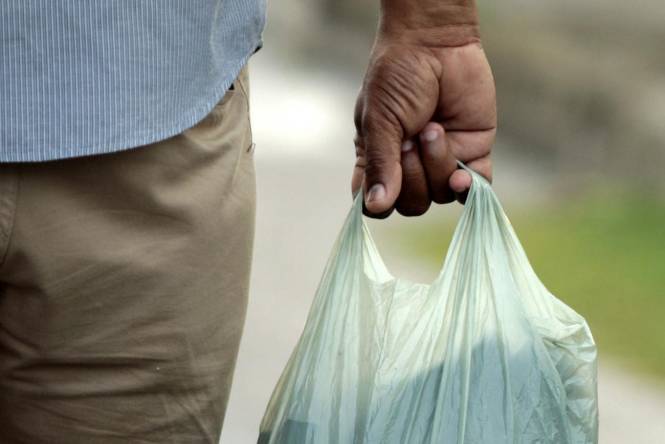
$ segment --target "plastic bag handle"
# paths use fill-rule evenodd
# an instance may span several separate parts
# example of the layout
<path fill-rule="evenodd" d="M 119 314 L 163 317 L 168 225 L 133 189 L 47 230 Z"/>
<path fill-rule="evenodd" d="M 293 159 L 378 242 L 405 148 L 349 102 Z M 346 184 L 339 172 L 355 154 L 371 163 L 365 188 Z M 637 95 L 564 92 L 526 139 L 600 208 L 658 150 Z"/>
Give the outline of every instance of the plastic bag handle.
<path fill-rule="evenodd" d="M 389 271 L 373 239 L 370 231 L 363 217 L 364 194 L 362 183 L 360 190 L 356 195 L 344 231 L 348 233 L 355 232 L 354 238 L 360 240 L 363 252 L 365 273 L 372 276 L 373 280 L 380 282 L 396 279 L 394 275 Z M 472 176 L 472 182 L 465 208 L 456 229 L 456 233 L 460 228 L 460 224 L 470 219 L 468 213 L 472 213 L 479 200 L 487 202 L 487 200 L 496 202 L 496 198 L 488 181 L 478 173 L 458 160 L 458 167 L 465 170 Z M 457 249 L 456 241 L 454 236 L 445 259 L 444 264 L 453 249 Z M 349 239 L 349 235 L 342 235 L 344 239 Z M 441 276 L 441 272 L 434 281 L 435 283 Z"/>
<path fill-rule="evenodd" d="M 364 206 L 364 199 L 365 195 L 364 190 L 364 185 L 365 179 L 363 178 L 360 185 L 359 190 L 353 195 L 354 203 L 354 207 L 355 211 L 358 211 L 358 207 L 359 205 L 361 213 Z M 457 160 L 458 169 L 462 169 L 466 171 L 471 175 L 472 179 L 472 183 L 471 188 L 479 179 L 487 183 L 485 184 L 491 185 L 482 175 L 469 167 L 462 162 Z"/>

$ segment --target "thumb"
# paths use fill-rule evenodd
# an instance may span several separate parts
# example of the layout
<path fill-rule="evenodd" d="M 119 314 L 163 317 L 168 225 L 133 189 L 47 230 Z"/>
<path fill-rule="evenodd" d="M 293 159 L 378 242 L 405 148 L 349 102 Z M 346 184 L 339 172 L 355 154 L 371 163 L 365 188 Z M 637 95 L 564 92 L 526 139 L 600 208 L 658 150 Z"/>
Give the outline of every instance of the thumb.
<path fill-rule="evenodd" d="M 370 215 L 382 216 L 391 211 L 400 193 L 402 176 L 400 151 L 402 135 L 402 131 L 400 127 L 384 121 L 369 121 L 367 125 L 363 125 L 363 131 L 366 159 L 364 188 L 365 196 L 365 211 Z"/>

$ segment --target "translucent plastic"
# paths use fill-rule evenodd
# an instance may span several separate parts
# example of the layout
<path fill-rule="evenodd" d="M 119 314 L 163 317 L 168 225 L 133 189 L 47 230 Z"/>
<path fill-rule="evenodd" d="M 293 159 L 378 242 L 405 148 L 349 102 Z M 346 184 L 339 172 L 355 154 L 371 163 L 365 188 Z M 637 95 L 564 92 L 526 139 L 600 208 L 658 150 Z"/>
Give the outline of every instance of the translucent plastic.
<path fill-rule="evenodd" d="M 495 444 L 512 443 L 566 444 L 597 443 L 596 347 L 585 320 L 547 291 L 534 272 L 489 183 L 473 172 L 473 184 L 441 272 L 430 286 L 393 277 L 386 268 L 363 220 L 361 199 L 357 198 L 338 238 L 317 291 L 304 331 L 275 389 L 261 425 L 259 444 Z"/>

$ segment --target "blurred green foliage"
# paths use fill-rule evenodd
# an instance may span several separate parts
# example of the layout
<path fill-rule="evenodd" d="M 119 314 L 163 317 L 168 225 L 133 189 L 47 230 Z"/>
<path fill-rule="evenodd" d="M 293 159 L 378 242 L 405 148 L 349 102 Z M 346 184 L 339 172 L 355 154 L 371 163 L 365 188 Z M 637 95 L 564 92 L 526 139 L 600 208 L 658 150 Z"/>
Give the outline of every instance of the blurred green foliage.
<path fill-rule="evenodd" d="M 548 289 L 587 319 L 599 347 L 601 359 L 610 357 L 628 367 L 637 369 L 665 379 L 665 203 L 661 199 L 641 196 L 637 190 L 632 196 L 624 192 L 618 196 L 607 192 L 590 194 L 570 202 L 552 204 L 546 208 L 508 211 L 509 216 L 535 270 Z M 402 239 L 404 251 L 439 266 L 450 238 L 442 233 L 452 232 L 453 224 L 448 222 L 448 231 L 439 224 L 414 232 L 407 230 L 395 238 Z"/>

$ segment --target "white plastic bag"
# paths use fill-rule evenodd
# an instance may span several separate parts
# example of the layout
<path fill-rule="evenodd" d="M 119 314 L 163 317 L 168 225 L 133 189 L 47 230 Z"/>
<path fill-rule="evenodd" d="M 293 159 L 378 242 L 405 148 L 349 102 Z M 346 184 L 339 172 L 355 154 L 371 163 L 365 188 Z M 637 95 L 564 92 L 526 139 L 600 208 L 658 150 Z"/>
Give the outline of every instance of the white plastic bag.
<path fill-rule="evenodd" d="M 304 331 L 275 389 L 261 425 L 260 444 L 501 444 L 505 443 L 574 444 L 597 443 L 596 349 L 589 329 L 583 318 L 548 292 L 533 271 L 522 248 L 489 183 L 472 171 L 473 183 L 441 273 L 430 286 L 392 277 L 383 263 L 362 217 L 360 197 L 356 200 L 334 248 L 314 300 Z"/>

